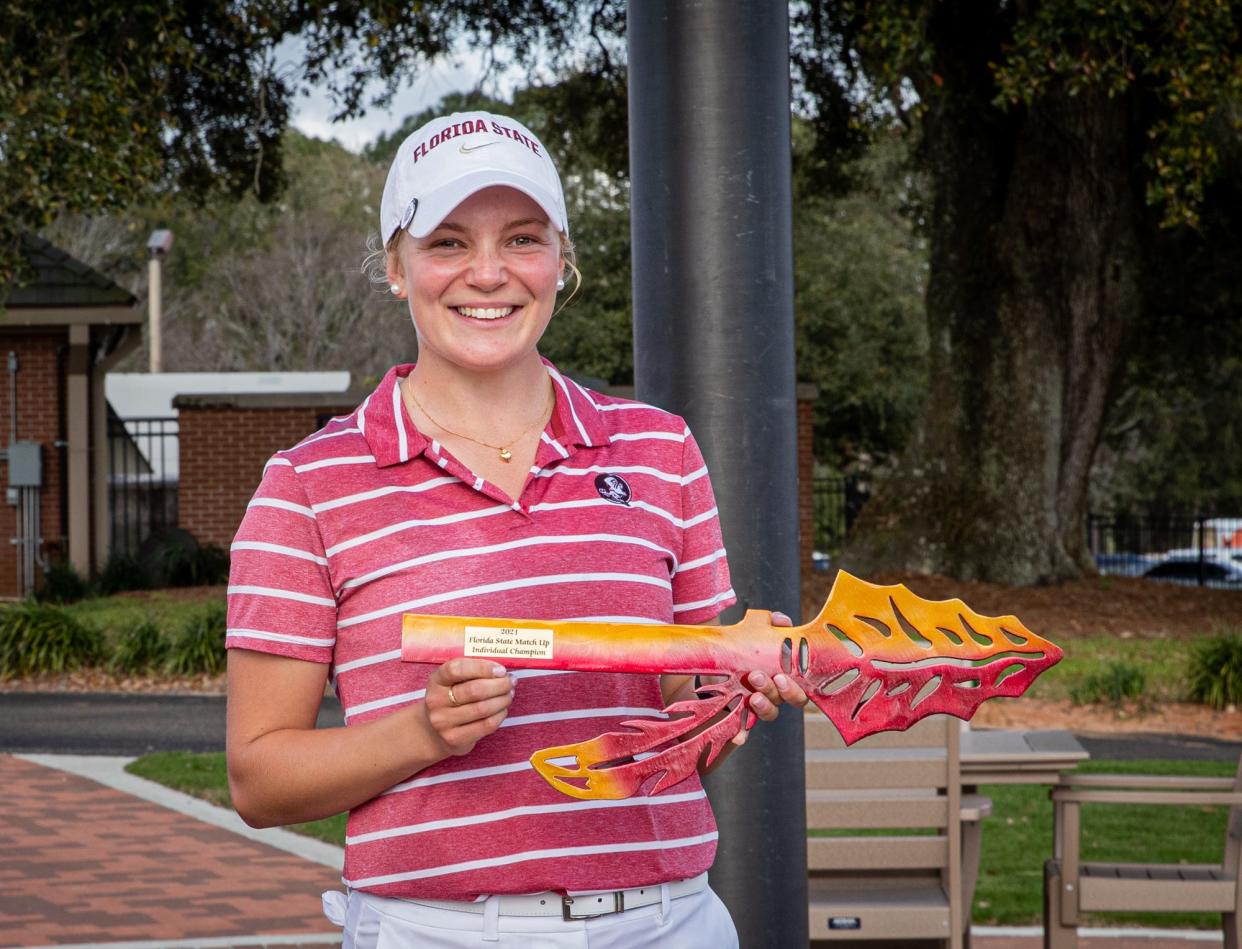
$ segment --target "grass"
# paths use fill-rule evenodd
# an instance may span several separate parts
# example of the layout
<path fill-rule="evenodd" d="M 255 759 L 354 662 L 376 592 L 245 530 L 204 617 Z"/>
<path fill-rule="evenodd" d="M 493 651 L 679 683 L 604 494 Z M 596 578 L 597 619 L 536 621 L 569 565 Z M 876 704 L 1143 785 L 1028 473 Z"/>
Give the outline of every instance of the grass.
<path fill-rule="evenodd" d="M 1014 925 L 1040 921 L 1044 860 L 1052 854 L 1052 813 L 1047 788 L 1015 785 L 991 785 L 979 789 L 993 800 L 993 815 L 984 821 L 980 875 L 972 917 L 978 923 Z M 1084 859 L 1134 862 L 1207 863 L 1219 861 L 1225 834 L 1227 807 L 1184 808 L 1151 806 L 1083 805 L 1082 847 Z M 1236 766 L 1221 762 L 1168 761 L 1084 762 L 1078 770 L 1084 773 L 1143 773 L 1212 776 L 1232 776 Z M 1216 928 L 1220 923 L 1218 914 L 1087 914 L 1085 925 L 1136 923 L 1151 926 Z"/>
<path fill-rule="evenodd" d="M 134 761 L 125 768 L 128 772 L 182 792 L 201 798 L 219 806 L 231 808 L 232 804 L 228 786 L 226 766 L 224 753 L 197 753 L 173 751 L 149 754 Z"/>
<path fill-rule="evenodd" d="M 1101 672 L 1091 674 L 1070 689 L 1071 700 L 1076 704 L 1106 704 L 1119 706 L 1129 701 L 1140 701 L 1144 699 L 1146 688 L 1146 673 L 1142 668 L 1128 661 L 1111 661 Z"/>
<path fill-rule="evenodd" d="M 233 808 L 228 785 L 225 755 L 220 753 L 159 752 L 140 757 L 125 768 L 130 773 L 208 801 L 219 806 Z M 344 846 L 346 815 L 340 814 L 326 819 L 291 825 L 288 829 L 340 846 Z"/>
<path fill-rule="evenodd" d="M 1047 699 L 1065 699 L 1100 691 L 1097 686 L 1114 678 L 1119 667 L 1127 667 L 1145 683 L 1142 693 L 1143 700 L 1152 702 L 1185 701 L 1188 697 L 1188 666 L 1189 644 L 1185 640 L 1170 638 L 1120 639 L 1109 635 L 1068 640 L 1061 644 L 1065 651 L 1065 657 L 1059 664 L 1042 674 L 1026 695 Z"/>
<path fill-rule="evenodd" d="M 1051 807 L 1046 786 L 986 785 L 979 790 L 993 799 L 993 816 L 985 819 L 980 874 L 974 906 L 974 921 L 979 924 L 1016 925 L 1039 923 L 1041 913 L 1043 861 L 1052 853 Z M 1108 860 L 1207 863 L 1219 860 L 1224 838 L 1227 807 L 1186 808 L 1085 805 L 1083 809 L 1083 852 L 1086 859 Z M 129 772 L 225 806 L 231 806 L 223 754 L 164 752 L 143 757 L 129 765 Z M 1112 762 L 1085 762 L 1078 770 L 1087 773 L 1142 773 L 1232 776 L 1235 766 L 1219 762 L 1154 761 Z M 1086 925 L 1137 923 L 1150 926 L 1215 928 L 1220 917 L 1207 914 L 1089 914 Z M 343 847 L 345 835 L 345 815 L 294 826 L 290 829 Z"/>

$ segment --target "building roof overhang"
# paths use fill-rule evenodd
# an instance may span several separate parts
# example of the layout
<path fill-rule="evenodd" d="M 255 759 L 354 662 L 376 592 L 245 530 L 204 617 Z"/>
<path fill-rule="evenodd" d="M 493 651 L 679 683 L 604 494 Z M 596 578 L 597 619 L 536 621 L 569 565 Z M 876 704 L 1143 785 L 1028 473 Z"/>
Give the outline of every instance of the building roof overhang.
<path fill-rule="evenodd" d="M 0 317 L 0 326 L 39 326 L 85 324 L 142 323 L 144 316 L 137 306 L 139 301 L 133 294 L 96 270 L 40 237 L 28 233 L 22 235 L 21 248 L 28 267 L 29 279 L 17 286 L 8 287 Z"/>

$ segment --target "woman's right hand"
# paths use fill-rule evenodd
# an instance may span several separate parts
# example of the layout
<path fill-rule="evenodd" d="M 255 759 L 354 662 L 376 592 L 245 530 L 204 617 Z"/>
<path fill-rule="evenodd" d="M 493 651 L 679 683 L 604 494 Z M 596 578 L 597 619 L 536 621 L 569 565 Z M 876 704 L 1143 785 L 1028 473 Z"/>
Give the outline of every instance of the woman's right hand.
<path fill-rule="evenodd" d="M 421 706 L 426 721 L 435 737 L 444 748 L 446 755 L 460 756 L 469 753 L 477 742 L 498 729 L 506 716 L 514 695 L 514 681 L 503 667 L 491 660 L 456 658 L 441 665 L 431 674 Z"/>

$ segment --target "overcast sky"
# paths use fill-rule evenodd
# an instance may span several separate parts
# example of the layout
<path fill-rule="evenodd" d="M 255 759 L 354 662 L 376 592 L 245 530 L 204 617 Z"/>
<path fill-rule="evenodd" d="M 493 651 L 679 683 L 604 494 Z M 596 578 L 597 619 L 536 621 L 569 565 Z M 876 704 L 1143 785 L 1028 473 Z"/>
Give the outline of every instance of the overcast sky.
<path fill-rule="evenodd" d="M 300 95 L 294 99 L 291 124 L 304 134 L 321 139 L 335 139 L 350 150 L 358 151 L 384 133 L 397 129 L 405 118 L 435 104 L 446 94 L 471 88 L 476 84 L 483 70 L 482 56 L 465 51 L 452 61 L 442 61 L 422 70 L 419 76 L 403 85 L 387 109 L 369 108 L 364 118 L 334 123 L 330 121 L 334 110 L 327 94 L 320 90 L 312 90 L 309 95 Z M 300 60 L 301 48 L 300 40 L 290 39 L 277 48 L 278 60 L 290 64 Z M 382 85 L 376 82 L 374 89 L 378 92 Z"/>

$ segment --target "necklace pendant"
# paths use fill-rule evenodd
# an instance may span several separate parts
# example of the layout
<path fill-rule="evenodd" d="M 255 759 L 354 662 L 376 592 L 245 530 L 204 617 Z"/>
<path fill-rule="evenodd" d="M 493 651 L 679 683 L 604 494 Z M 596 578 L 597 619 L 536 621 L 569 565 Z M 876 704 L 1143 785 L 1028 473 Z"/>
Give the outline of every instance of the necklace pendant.
<path fill-rule="evenodd" d="M 499 456 L 502 461 L 507 463 L 511 461 L 512 453 L 508 448 L 502 448 L 499 452 Z"/>

